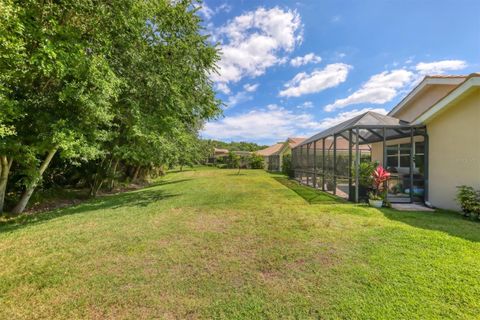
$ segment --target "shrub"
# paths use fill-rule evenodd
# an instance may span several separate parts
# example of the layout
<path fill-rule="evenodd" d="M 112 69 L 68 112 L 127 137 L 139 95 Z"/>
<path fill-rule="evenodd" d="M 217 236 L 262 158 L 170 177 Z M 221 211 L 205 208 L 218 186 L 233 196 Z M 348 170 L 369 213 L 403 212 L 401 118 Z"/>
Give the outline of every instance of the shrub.
<path fill-rule="evenodd" d="M 231 151 L 230 151 L 228 155 L 225 160 L 226 163 L 228 168 L 240 168 L 241 158 L 240 156 L 235 153 Z"/>
<path fill-rule="evenodd" d="M 361 162 L 359 165 L 359 185 L 367 188 L 371 188 L 372 187 L 374 182 L 373 178 L 373 174 L 375 170 L 378 166 L 378 162 Z M 355 177 L 355 167 L 353 166 L 352 172 L 352 176 Z"/>
<path fill-rule="evenodd" d="M 282 173 L 283 173 L 292 178 L 294 177 L 294 172 L 292 164 L 292 158 L 291 154 L 289 154 L 284 156 L 283 155 L 282 166 Z"/>
<path fill-rule="evenodd" d="M 249 158 L 248 160 L 250 168 L 255 169 L 263 169 L 264 167 L 264 158 L 261 156 L 256 154 L 252 154 Z"/>
<path fill-rule="evenodd" d="M 387 191 L 385 190 L 384 189 L 384 183 L 390 179 L 390 173 L 381 166 L 379 166 L 373 171 L 372 175 L 373 185 L 373 192 L 369 193 L 369 199 L 374 200 L 380 200 L 384 198 L 383 193 Z"/>
<path fill-rule="evenodd" d="M 474 189 L 473 187 L 464 185 L 457 187 L 458 189 L 456 199 L 459 203 L 465 216 L 469 217 L 472 216 L 476 216 L 480 219 L 480 191 Z"/>

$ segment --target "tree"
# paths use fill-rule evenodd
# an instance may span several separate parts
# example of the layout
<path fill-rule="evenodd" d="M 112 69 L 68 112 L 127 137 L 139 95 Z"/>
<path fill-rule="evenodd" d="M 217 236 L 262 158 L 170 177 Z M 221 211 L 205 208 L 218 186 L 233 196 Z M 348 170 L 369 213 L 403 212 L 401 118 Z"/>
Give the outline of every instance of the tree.
<path fill-rule="evenodd" d="M 238 168 L 238 170 L 237 174 L 241 173 L 240 172 L 241 166 L 241 157 L 237 154 L 231 151 L 230 151 L 228 155 L 227 162 L 229 167 L 232 168 Z"/>
<path fill-rule="evenodd" d="M 282 173 L 292 178 L 294 177 L 294 172 L 292 164 L 292 157 L 291 152 L 290 154 L 284 155 L 282 161 Z"/>
<path fill-rule="evenodd" d="M 204 121 L 216 117 L 220 112 L 220 103 L 215 97 L 210 78 L 218 58 L 218 51 L 201 32 L 200 23 L 192 2 L 187 0 L 173 2 L 165 0 L 142 2 L 134 0 L 117 0 L 96 3 L 86 0 L 71 2 L 37 2 L 33 0 L 21 5 L 9 0 L 2 0 L 0 79 L 0 100 L 5 107 L 0 112 L 0 160 L 7 156 L 7 165 L 1 164 L 0 194 L 12 162 L 8 157 L 15 157 L 15 170 L 22 172 L 24 190 L 13 212 L 18 213 L 23 211 L 36 187 L 41 183 L 42 177 L 55 157 L 60 157 L 84 170 L 93 196 L 105 185 L 112 187 L 119 168 L 126 168 L 133 172 L 131 176 L 134 180 L 142 173 L 148 175 L 151 170 L 178 161 L 179 150 L 174 143 L 175 132 L 182 131 L 194 141 L 199 128 Z"/>
<path fill-rule="evenodd" d="M 263 169 L 265 165 L 264 164 L 264 157 L 256 154 L 252 154 L 249 159 L 249 162 L 250 168 L 255 169 Z"/>
<path fill-rule="evenodd" d="M 119 82 L 109 65 L 107 57 L 111 51 L 108 42 L 109 29 L 104 27 L 109 16 L 110 5 L 100 4 L 94 8 L 88 0 L 71 3 L 53 2 L 44 3 L 32 1 L 21 7 L 16 5 L 17 21 L 23 31 L 18 37 L 24 40 L 25 70 L 18 78 L 7 83 L 9 97 L 14 100 L 21 110 L 22 117 L 15 122 L 16 135 L 12 138 L 11 145 L 19 144 L 36 158 L 22 164 L 30 166 L 29 170 L 31 174 L 19 201 L 12 211 L 16 213 L 22 212 L 54 156 L 59 152 L 63 158 L 88 160 L 100 155 L 99 142 L 104 138 L 113 117 L 111 103 L 118 93 Z"/>
<path fill-rule="evenodd" d="M 6 189 L 11 168 L 13 163 L 14 156 L 14 149 L 8 142 L 11 138 L 16 135 L 15 121 L 20 118 L 22 114 L 17 102 L 13 95 L 13 90 L 18 84 L 19 79 L 24 71 L 25 59 L 25 44 L 22 38 L 23 32 L 23 28 L 19 21 L 19 10 L 12 1 L 4 1 L 0 2 L 0 10 L 2 13 L 0 16 L 0 106 L 0 213 L 3 212 Z"/>

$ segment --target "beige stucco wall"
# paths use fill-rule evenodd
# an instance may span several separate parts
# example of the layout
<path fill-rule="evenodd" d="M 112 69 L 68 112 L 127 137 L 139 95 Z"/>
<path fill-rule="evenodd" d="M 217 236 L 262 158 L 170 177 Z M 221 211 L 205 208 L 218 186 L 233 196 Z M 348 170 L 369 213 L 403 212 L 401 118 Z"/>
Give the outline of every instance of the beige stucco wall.
<path fill-rule="evenodd" d="M 455 202 L 456 186 L 468 185 L 480 190 L 480 88 L 454 104 L 426 125 L 429 138 L 429 200 L 436 207 L 448 209 L 459 210 L 459 205 Z"/>
<path fill-rule="evenodd" d="M 458 85 L 434 85 L 426 88 L 420 93 L 416 96 L 406 105 L 399 111 L 391 115 L 402 120 L 410 122 L 416 119 L 420 115 L 430 108 L 434 104 L 454 89 Z"/>

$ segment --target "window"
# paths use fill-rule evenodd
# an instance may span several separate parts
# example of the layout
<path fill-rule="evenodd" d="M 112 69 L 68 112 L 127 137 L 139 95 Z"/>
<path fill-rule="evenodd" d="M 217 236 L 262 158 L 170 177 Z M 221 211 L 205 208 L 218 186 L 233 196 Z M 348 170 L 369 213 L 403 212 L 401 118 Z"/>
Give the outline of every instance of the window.
<path fill-rule="evenodd" d="M 390 146 L 387 146 L 387 151 L 386 149 L 387 157 L 387 168 L 390 167 L 398 167 L 399 161 L 398 157 L 399 155 L 398 145 L 394 145 Z"/>
<path fill-rule="evenodd" d="M 421 142 L 416 142 L 415 145 L 415 149 L 414 166 L 419 169 L 419 172 L 423 174 L 424 170 L 425 158 L 425 146 L 423 141 Z"/>
<path fill-rule="evenodd" d="M 408 144 L 403 144 L 391 145 L 387 146 L 387 151 L 386 149 L 387 157 L 387 168 L 392 167 L 399 168 L 397 167 L 410 168 L 410 152 L 411 144 L 407 143 Z M 420 168 L 423 167 L 424 159 L 424 142 L 423 141 L 419 142 L 415 142 L 414 147 L 414 167 Z"/>

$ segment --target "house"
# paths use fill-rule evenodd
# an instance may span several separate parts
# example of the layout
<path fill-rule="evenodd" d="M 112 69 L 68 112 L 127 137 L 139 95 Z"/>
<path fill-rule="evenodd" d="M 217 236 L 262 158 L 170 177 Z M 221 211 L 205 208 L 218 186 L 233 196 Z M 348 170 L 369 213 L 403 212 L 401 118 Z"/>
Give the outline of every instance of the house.
<path fill-rule="evenodd" d="M 392 202 L 424 202 L 435 207 L 458 210 L 460 206 L 455 202 L 456 186 L 467 185 L 480 189 L 480 74 L 475 73 L 467 76 L 427 76 L 399 103 L 386 115 L 370 112 L 357 116 L 307 139 L 293 149 L 293 158 L 295 177 L 301 182 L 325 190 L 330 182 L 331 193 L 345 192 L 350 200 L 359 201 L 361 197 L 361 187 L 358 173 L 361 161 L 361 146 L 369 144 L 371 148 L 371 160 L 377 161 L 392 173 L 392 177 L 388 184 L 387 199 Z M 347 155 L 338 152 L 336 142 L 341 139 L 348 141 Z M 324 165 L 329 156 L 333 166 Z M 328 140 L 333 153 L 329 155 Z"/>
<path fill-rule="evenodd" d="M 227 149 L 214 148 L 213 154 L 209 157 L 208 162 L 208 163 L 212 163 L 214 164 L 216 163 L 218 159 L 222 159 L 229 155 L 229 150 Z"/>
<path fill-rule="evenodd" d="M 475 73 L 468 76 L 433 76 L 427 77 L 400 102 L 388 115 L 409 123 L 414 126 L 423 124 L 426 128 L 428 141 L 415 140 L 413 151 L 415 155 L 413 160 L 414 174 L 421 173 L 421 167 L 425 160 L 428 164 L 427 180 L 428 186 L 428 203 L 436 207 L 455 210 L 460 209 L 455 197 L 458 185 L 468 185 L 480 190 L 480 73 Z M 399 140 L 386 143 L 391 153 L 396 147 L 406 141 Z M 387 155 L 387 167 L 391 164 L 393 156 Z M 372 150 L 377 156 L 380 148 L 377 144 Z"/>
<path fill-rule="evenodd" d="M 277 143 L 262 150 L 256 151 L 256 154 L 264 157 L 265 167 L 266 170 L 274 172 L 278 172 L 282 171 L 283 159 L 284 156 L 291 154 L 291 149 L 306 139 L 304 138 L 293 138 L 287 138 L 287 141 Z"/>

